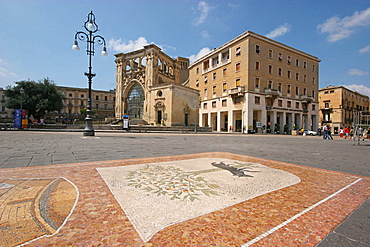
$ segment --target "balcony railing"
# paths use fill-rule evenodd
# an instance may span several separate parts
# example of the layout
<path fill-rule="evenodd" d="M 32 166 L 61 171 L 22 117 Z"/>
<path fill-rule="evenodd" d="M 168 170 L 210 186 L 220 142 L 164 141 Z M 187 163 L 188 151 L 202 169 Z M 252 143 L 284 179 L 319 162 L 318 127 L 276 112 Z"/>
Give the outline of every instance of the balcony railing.
<path fill-rule="evenodd" d="M 229 95 L 232 96 L 239 96 L 244 95 L 245 89 L 244 87 L 240 86 L 238 86 L 238 87 L 230 89 L 229 91 Z"/>
<path fill-rule="evenodd" d="M 264 91 L 267 95 L 266 97 L 278 97 L 280 94 L 278 90 L 276 89 L 269 88 L 265 88 Z"/>
<path fill-rule="evenodd" d="M 305 95 L 300 95 L 300 99 L 302 100 L 302 103 L 310 103 L 315 99 L 311 96 Z"/>

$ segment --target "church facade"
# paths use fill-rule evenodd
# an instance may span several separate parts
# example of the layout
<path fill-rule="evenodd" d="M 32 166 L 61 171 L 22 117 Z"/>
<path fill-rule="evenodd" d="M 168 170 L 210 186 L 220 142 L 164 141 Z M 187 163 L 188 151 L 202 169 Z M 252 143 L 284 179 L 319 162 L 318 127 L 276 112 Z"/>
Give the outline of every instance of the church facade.
<path fill-rule="evenodd" d="M 184 126 L 193 125 L 198 122 L 199 91 L 195 89 L 185 86 L 189 75 L 189 59 L 180 57 L 173 59 L 167 55 L 157 45 L 151 44 L 139 50 L 128 53 L 124 53 L 116 54 L 116 94 L 115 115 L 116 119 L 122 119 L 124 115 L 128 115 L 132 121 L 146 124 L 168 126 Z"/>

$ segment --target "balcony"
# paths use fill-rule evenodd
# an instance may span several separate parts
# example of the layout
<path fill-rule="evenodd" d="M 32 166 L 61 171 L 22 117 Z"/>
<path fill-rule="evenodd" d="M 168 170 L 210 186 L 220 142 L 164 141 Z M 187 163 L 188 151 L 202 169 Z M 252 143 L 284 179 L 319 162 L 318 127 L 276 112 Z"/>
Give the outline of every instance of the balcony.
<path fill-rule="evenodd" d="M 300 100 L 302 100 L 302 103 L 312 103 L 314 99 L 312 96 L 302 95 L 300 95 Z"/>
<path fill-rule="evenodd" d="M 276 98 L 280 96 L 280 94 L 278 90 L 277 89 L 265 88 L 264 91 L 267 95 L 265 96 L 268 98 Z"/>
<path fill-rule="evenodd" d="M 238 86 L 238 87 L 230 89 L 229 92 L 229 96 L 240 96 L 244 95 L 245 91 L 245 88 L 241 86 Z"/>

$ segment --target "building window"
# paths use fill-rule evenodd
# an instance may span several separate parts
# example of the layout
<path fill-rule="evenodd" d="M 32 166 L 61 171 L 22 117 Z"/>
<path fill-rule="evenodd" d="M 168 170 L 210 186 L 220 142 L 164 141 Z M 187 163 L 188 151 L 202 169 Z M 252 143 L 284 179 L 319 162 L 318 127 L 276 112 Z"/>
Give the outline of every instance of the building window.
<path fill-rule="evenodd" d="M 288 64 L 291 64 L 291 58 L 292 57 L 288 56 L 287 57 Z"/>
<path fill-rule="evenodd" d="M 281 76 L 282 76 L 282 68 L 278 68 L 278 75 Z"/>
<path fill-rule="evenodd" d="M 281 61 L 282 61 L 283 57 L 282 53 L 278 53 L 278 60 Z"/>
<path fill-rule="evenodd" d="M 216 87 L 216 86 L 213 86 L 213 95 L 216 95 L 216 90 L 217 92 Z"/>
<path fill-rule="evenodd" d="M 235 97 L 234 100 L 234 104 L 238 104 L 241 103 L 241 97 L 239 96 L 240 97 Z"/>
<path fill-rule="evenodd" d="M 273 50 L 269 49 L 268 52 L 268 56 L 269 58 L 273 58 Z"/>
<path fill-rule="evenodd" d="M 108 99 L 107 95 L 106 97 L 105 95 L 105 101 L 109 100 Z"/>
<path fill-rule="evenodd" d="M 325 113 L 323 114 L 324 120 L 324 121 L 328 121 L 326 122 L 331 121 L 330 113 Z"/>
<path fill-rule="evenodd" d="M 227 68 L 224 68 L 223 71 L 223 76 L 227 76 Z"/>
<path fill-rule="evenodd" d="M 70 92 L 69 97 L 72 97 L 72 94 Z"/>
<path fill-rule="evenodd" d="M 315 65 L 312 66 L 312 71 L 315 71 L 316 67 L 315 69 Z"/>
<path fill-rule="evenodd" d="M 204 83 L 207 84 L 208 83 L 208 79 L 206 75 L 204 78 Z"/>
<path fill-rule="evenodd" d="M 296 73 L 296 78 L 295 78 L 298 82 L 299 78 L 299 73 Z"/>
<path fill-rule="evenodd" d="M 81 98 L 84 98 L 84 94 L 81 94 Z"/>
<path fill-rule="evenodd" d="M 296 102 L 296 109 L 299 109 L 300 105 L 299 107 L 299 102 Z"/>
<path fill-rule="evenodd" d="M 204 89 L 204 97 L 207 97 L 208 92 L 207 89 Z"/>
<path fill-rule="evenodd" d="M 199 80 L 196 80 L 196 85 L 195 83 L 196 87 L 199 87 Z"/>
<path fill-rule="evenodd" d="M 96 100 L 99 100 L 99 96 L 97 94 L 96 96 Z"/>
<path fill-rule="evenodd" d="M 241 81 L 239 77 L 237 80 L 236 78 L 236 87 L 240 87 L 241 85 Z"/>
<path fill-rule="evenodd" d="M 299 67 L 299 61 L 300 63 L 299 59 L 296 59 L 296 66 Z"/>
<path fill-rule="evenodd" d="M 287 94 L 290 94 L 291 92 L 291 85 L 287 85 Z"/>
<path fill-rule="evenodd" d="M 223 100 L 222 101 L 222 107 L 227 107 L 227 100 L 225 99 Z"/>
<path fill-rule="evenodd" d="M 209 68 L 209 60 L 205 61 L 203 63 L 203 70 L 208 70 Z"/>
<path fill-rule="evenodd" d="M 316 109 L 316 105 L 312 105 L 312 111 L 315 111 Z"/>
<path fill-rule="evenodd" d="M 213 101 L 212 104 L 212 108 L 216 108 L 216 101 Z"/>
<path fill-rule="evenodd" d="M 222 61 L 223 62 L 229 60 L 229 50 L 225 51 L 227 52 L 223 52 L 221 56 L 223 57 L 221 57 Z"/>
<path fill-rule="evenodd" d="M 226 92 L 227 88 L 227 83 L 223 83 L 223 92 Z"/>
<path fill-rule="evenodd" d="M 216 67 L 219 63 L 218 55 L 217 57 L 213 57 L 212 60 L 212 67 Z"/>
<path fill-rule="evenodd" d="M 96 104 L 96 107 L 94 108 L 99 109 L 99 104 Z"/>
<path fill-rule="evenodd" d="M 281 107 L 282 107 L 282 100 L 278 100 L 278 106 Z"/>
<path fill-rule="evenodd" d="M 330 105 L 330 101 L 324 101 L 324 108 L 328 109 Z"/>
<path fill-rule="evenodd" d="M 240 63 L 237 63 L 235 68 L 237 73 L 239 70 L 240 72 Z"/>
<path fill-rule="evenodd" d="M 196 74 L 199 74 L 199 67 L 197 67 L 196 70 Z"/>
<path fill-rule="evenodd" d="M 203 109 L 207 109 L 207 103 L 203 103 Z"/>
<path fill-rule="evenodd" d="M 255 49 L 257 50 L 255 50 L 258 55 L 260 52 L 260 46 L 259 45 L 255 45 Z"/>
<path fill-rule="evenodd" d="M 273 88 L 273 84 L 272 86 L 273 83 L 270 79 L 268 82 L 268 88 L 271 89 Z"/>
<path fill-rule="evenodd" d="M 259 78 L 255 78 L 255 88 L 259 88 L 260 79 Z"/>
<path fill-rule="evenodd" d="M 217 78 L 216 73 L 215 71 L 213 74 L 213 80 L 215 80 Z"/>
<path fill-rule="evenodd" d="M 256 96 L 255 97 L 255 104 L 258 104 L 259 106 L 260 102 L 260 97 Z"/>
<path fill-rule="evenodd" d="M 307 69 L 307 62 L 304 62 L 303 65 L 304 69 Z"/>
<path fill-rule="evenodd" d="M 315 98 L 315 90 L 312 90 L 312 97 Z"/>
<path fill-rule="evenodd" d="M 288 78 L 291 78 L 291 71 L 288 70 L 287 75 Z"/>
<path fill-rule="evenodd" d="M 307 95 L 307 89 L 305 87 L 303 90 L 303 95 Z"/>
<path fill-rule="evenodd" d="M 316 83 L 316 82 L 315 78 L 313 78 L 312 83 L 314 86 Z"/>
<path fill-rule="evenodd" d="M 304 75 L 304 82 L 307 82 L 307 77 L 308 76 Z"/>
<path fill-rule="evenodd" d="M 287 101 L 287 107 L 290 108 L 291 108 L 291 101 Z"/>
<path fill-rule="evenodd" d="M 273 67 L 274 66 L 270 65 L 268 67 L 268 73 L 271 74 L 273 73 Z"/>
<path fill-rule="evenodd" d="M 297 97 L 299 94 L 299 87 L 296 87 L 295 93 Z"/>
<path fill-rule="evenodd" d="M 241 49 L 242 48 L 238 47 L 236 49 L 236 56 L 240 56 L 241 54 Z"/>
<path fill-rule="evenodd" d="M 255 65 L 255 69 L 258 70 L 260 70 L 260 62 L 256 61 Z"/>
<path fill-rule="evenodd" d="M 281 94 L 282 90 L 282 83 L 278 83 L 278 90 Z"/>

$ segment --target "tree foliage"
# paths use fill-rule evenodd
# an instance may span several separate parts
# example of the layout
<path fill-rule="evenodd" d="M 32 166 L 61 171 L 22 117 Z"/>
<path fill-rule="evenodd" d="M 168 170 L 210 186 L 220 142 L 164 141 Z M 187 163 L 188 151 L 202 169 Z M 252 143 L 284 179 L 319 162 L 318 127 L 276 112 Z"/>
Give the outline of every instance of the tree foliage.
<path fill-rule="evenodd" d="M 23 110 L 27 110 L 29 116 L 33 115 L 36 118 L 44 117 L 46 112 L 59 111 L 63 109 L 63 103 L 64 95 L 58 90 L 53 81 L 48 78 L 44 78 L 44 79 L 37 82 L 31 80 L 15 82 L 16 86 L 7 86 L 5 93 L 7 100 L 6 107 L 10 109 L 21 109 L 21 103 Z M 23 95 L 19 92 L 21 88 L 25 89 Z"/>

